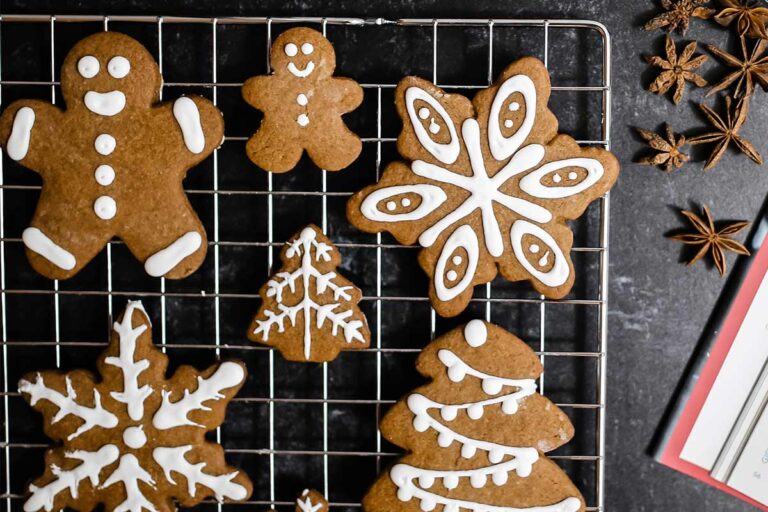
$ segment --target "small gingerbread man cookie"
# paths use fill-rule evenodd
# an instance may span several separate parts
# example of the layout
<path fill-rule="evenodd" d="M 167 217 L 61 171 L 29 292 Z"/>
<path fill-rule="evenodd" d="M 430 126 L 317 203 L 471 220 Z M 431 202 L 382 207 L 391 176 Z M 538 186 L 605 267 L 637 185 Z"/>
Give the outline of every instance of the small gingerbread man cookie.
<path fill-rule="evenodd" d="M 272 45 L 270 55 L 273 74 L 268 76 L 256 76 L 247 80 L 241 90 L 245 101 L 264 113 L 262 124 L 246 145 L 247 156 L 258 166 L 270 172 L 287 172 L 294 168 L 305 150 L 317 166 L 330 171 L 340 170 L 351 164 L 361 152 L 362 144 L 358 136 L 348 129 L 341 115 L 353 111 L 362 103 L 363 90 L 353 79 L 333 77 L 336 64 L 335 53 L 331 43 L 319 32 L 306 28 L 293 28 L 281 34 Z"/>
<path fill-rule="evenodd" d="M 87 37 L 74 46 L 65 59 L 61 71 L 61 89 L 67 108 L 63 111 L 49 103 L 37 100 L 21 100 L 9 105 L 0 118 L 0 142 L 12 159 L 40 174 L 43 181 L 42 193 L 30 227 L 24 231 L 22 237 L 30 263 L 40 273 L 52 279 L 64 279 L 74 276 L 115 236 L 121 238 L 151 276 L 182 279 L 197 269 L 204 259 L 207 248 L 206 233 L 181 187 L 186 171 L 210 155 L 223 140 L 224 126 L 221 113 L 209 100 L 196 96 L 183 96 L 172 102 L 157 104 L 162 80 L 157 63 L 143 46 L 128 36 L 113 32 L 104 32 Z"/>

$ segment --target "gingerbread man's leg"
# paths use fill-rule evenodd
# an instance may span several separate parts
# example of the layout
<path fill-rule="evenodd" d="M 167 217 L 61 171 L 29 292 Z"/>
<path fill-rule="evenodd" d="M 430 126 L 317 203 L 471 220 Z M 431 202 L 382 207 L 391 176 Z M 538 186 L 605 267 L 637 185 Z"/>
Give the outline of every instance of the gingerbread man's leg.
<path fill-rule="evenodd" d="M 296 141 L 290 139 L 285 136 L 285 131 L 275 126 L 269 126 L 266 117 L 261 126 L 254 135 L 250 137 L 246 145 L 246 152 L 251 161 L 263 169 L 272 172 L 280 173 L 289 171 L 294 168 L 300 159 L 304 148 Z"/>
<path fill-rule="evenodd" d="M 362 148 L 362 143 L 358 136 L 349 130 L 341 119 L 339 117 L 324 124 L 320 124 L 314 128 L 313 136 L 307 139 L 307 152 L 315 164 L 320 168 L 331 171 L 335 171 L 343 169 L 350 165 L 360 155 Z"/>

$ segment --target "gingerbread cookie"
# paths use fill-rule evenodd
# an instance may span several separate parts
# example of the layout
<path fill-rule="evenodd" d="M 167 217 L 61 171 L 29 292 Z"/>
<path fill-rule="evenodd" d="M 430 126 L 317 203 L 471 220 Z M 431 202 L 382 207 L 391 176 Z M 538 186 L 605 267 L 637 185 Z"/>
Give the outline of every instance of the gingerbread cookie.
<path fill-rule="evenodd" d="M 498 272 L 509 281 L 530 280 L 537 291 L 551 298 L 561 298 L 569 292 L 575 279 L 570 254 L 573 236 L 564 220 L 580 217 L 587 205 L 610 189 L 619 174 L 618 159 L 603 149 L 579 147 L 571 137 L 557 133 L 557 121 L 547 107 L 550 90 L 549 76 L 543 64 L 535 58 L 523 58 L 507 67 L 493 86 L 479 92 L 471 103 L 465 96 L 450 94 L 421 78 L 407 77 L 400 82 L 396 91 L 396 105 L 404 126 L 397 142 L 399 153 L 411 163 L 395 162 L 388 166 L 379 182 L 356 193 L 346 205 L 349 221 L 366 232 L 390 231 L 401 244 L 419 243 L 423 247 L 418 260 L 431 279 L 430 296 L 438 313 L 447 317 L 460 313 L 471 299 L 474 285 L 491 282 Z"/>
<path fill-rule="evenodd" d="M 276 39 L 271 48 L 270 57 L 273 74 L 249 78 L 242 87 L 242 94 L 245 101 L 265 114 L 258 131 L 247 141 L 246 150 L 248 156 L 256 165 L 270 172 L 286 172 L 294 168 L 305 150 L 316 165 L 325 170 L 336 171 L 347 167 L 358 157 L 362 148 L 361 140 L 344 123 L 341 115 L 353 111 L 362 103 L 363 90 L 353 79 L 333 77 L 336 64 L 335 52 L 330 42 L 320 33 L 312 29 L 300 27 L 287 30 Z"/>
<path fill-rule="evenodd" d="M 250 496 L 253 487 L 246 474 L 227 465 L 221 445 L 206 440 L 205 433 L 223 424 L 226 406 L 246 380 L 246 371 L 243 363 L 232 361 L 222 362 L 202 372 L 182 365 L 169 380 L 165 375 L 169 359 L 152 344 L 150 320 L 139 302 L 129 302 L 121 319 L 114 323 L 112 340 L 98 362 L 100 380 L 82 369 L 69 372 L 45 371 L 26 375 L 19 383 L 19 392 L 44 418 L 46 435 L 62 444 L 47 450 L 45 473 L 31 484 L 24 508 L 26 512 L 70 509 L 89 512 L 100 503 L 108 510 L 173 512 L 177 506 L 190 507 L 212 496 L 221 501 L 244 501 Z"/>
<path fill-rule="evenodd" d="M 29 261 L 38 272 L 52 279 L 66 279 L 76 274 L 115 236 L 121 238 L 151 276 L 182 279 L 197 269 L 204 259 L 207 248 L 206 234 L 182 187 L 186 172 L 207 157 L 223 140 L 224 127 L 222 115 L 210 101 L 198 96 L 184 96 L 172 102 L 157 104 L 162 80 L 157 63 L 143 46 L 128 36 L 114 32 L 104 32 L 87 37 L 75 45 L 65 58 L 61 71 L 61 90 L 67 106 L 66 111 L 40 100 L 23 100 L 12 103 L 0 116 L 0 141 L 11 158 L 40 174 L 44 185 L 31 226 L 21 234 Z"/>
<path fill-rule="evenodd" d="M 362 297 L 361 291 L 351 282 L 335 272 L 342 260 L 338 251 L 317 226 L 309 225 L 287 242 L 281 253 L 282 268 L 260 289 L 262 304 L 253 320 L 248 332 L 248 339 L 278 348 L 287 360 L 303 362 L 325 362 L 336 358 L 341 350 L 368 348 L 370 341 L 370 332 L 366 318 L 357 305 Z"/>
<path fill-rule="evenodd" d="M 296 504 L 295 512 L 328 512 L 328 504 L 324 496 L 315 490 L 305 489 L 297 499 Z"/>
<path fill-rule="evenodd" d="M 536 355 L 526 344 L 502 328 L 479 320 L 474 320 L 429 343 L 417 360 L 417 371 L 431 379 L 430 383 L 415 390 L 392 407 L 381 423 L 381 434 L 391 442 L 406 449 L 409 453 L 379 477 L 363 500 L 364 512 L 478 511 L 497 512 L 584 512 L 585 500 L 563 471 L 543 454 L 568 442 L 575 432 L 570 420 L 557 406 L 536 392 L 536 379 L 542 374 L 542 367 Z"/>

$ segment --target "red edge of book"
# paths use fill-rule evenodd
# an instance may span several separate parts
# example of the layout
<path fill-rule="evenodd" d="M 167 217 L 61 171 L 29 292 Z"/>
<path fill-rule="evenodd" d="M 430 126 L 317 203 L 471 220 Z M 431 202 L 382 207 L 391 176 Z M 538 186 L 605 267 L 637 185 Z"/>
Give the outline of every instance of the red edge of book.
<path fill-rule="evenodd" d="M 723 364 L 764 277 L 768 271 L 768 239 L 760 248 L 731 306 L 721 330 L 711 350 L 710 354 L 669 438 L 667 445 L 658 460 L 663 464 L 678 471 L 704 482 L 722 491 L 737 497 L 767 512 L 768 506 L 761 504 L 711 477 L 708 470 L 681 459 L 680 455 Z"/>

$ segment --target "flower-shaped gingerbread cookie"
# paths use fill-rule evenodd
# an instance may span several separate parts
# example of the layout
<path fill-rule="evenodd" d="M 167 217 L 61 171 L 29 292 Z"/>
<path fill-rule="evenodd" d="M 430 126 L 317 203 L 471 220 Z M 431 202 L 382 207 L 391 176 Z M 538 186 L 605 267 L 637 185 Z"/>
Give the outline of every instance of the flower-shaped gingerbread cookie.
<path fill-rule="evenodd" d="M 247 141 L 246 150 L 249 158 L 260 167 L 271 172 L 285 172 L 294 168 L 305 150 L 316 165 L 325 170 L 336 171 L 348 167 L 358 156 L 363 148 L 360 139 L 344 123 L 341 115 L 353 111 L 363 100 L 363 90 L 353 79 L 333 77 L 337 59 L 332 44 L 320 33 L 311 29 L 300 27 L 283 32 L 272 45 L 270 56 L 273 75 L 257 76 L 247 80 L 241 90 L 245 101 L 265 114 L 258 131 Z"/>
<path fill-rule="evenodd" d="M 474 285 L 492 281 L 498 271 L 509 281 L 529 280 L 539 292 L 555 299 L 565 296 L 574 284 L 574 269 L 569 254 L 573 237 L 564 220 L 579 217 L 590 202 L 602 195 L 614 184 L 620 168 L 615 157 L 603 149 L 579 147 L 571 137 L 557 133 L 557 120 L 547 106 L 550 90 L 549 76 L 543 64 L 535 58 L 524 58 L 508 66 L 494 85 L 478 93 L 471 103 L 465 96 L 449 94 L 429 82 L 412 76 L 402 80 L 396 91 L 396 105 L 404 126 L 398 140 L 398 152 L 412 163 L 390 163 L 379 182 L 356 193 L 347 204 L 347 216 L 354 225 L 368 232 L 390 231 L 401 243 L 422 245 L 419 262 L 431 279 L 430 295 L 437 312 L 446 317 L 461 313 L 471 298 Z"/>
<path fill-rule="evenodd" d="M 207 247 L 206 232 L 184 193 L 182 182 L 188 169 L 202 161 L 222 142 L 224 128 L 222 114 L 207 99 L 195 96 L 183 96 L 173 102 L 157 104 L 162 80 L 157 63 L 143 46 L 128 36 L 113 32 L 104 32 L 87 37 L 75 45 L 64 60 L 61 72 L 62 93 L 67 106 L 65 112 L 44 101 L 23 100 L 12 103 L 0 117 L 0 141 L 11 158 L 40 174 L 43 181 L 42 193 L 32 223 L 21 235 L 30 261 L 37 271 L 50 278 L 63 279 L 76 275 L 114 236 L 121 238 L 150 275 L 182 279 L 197 269 L 204 259 Z"/>

